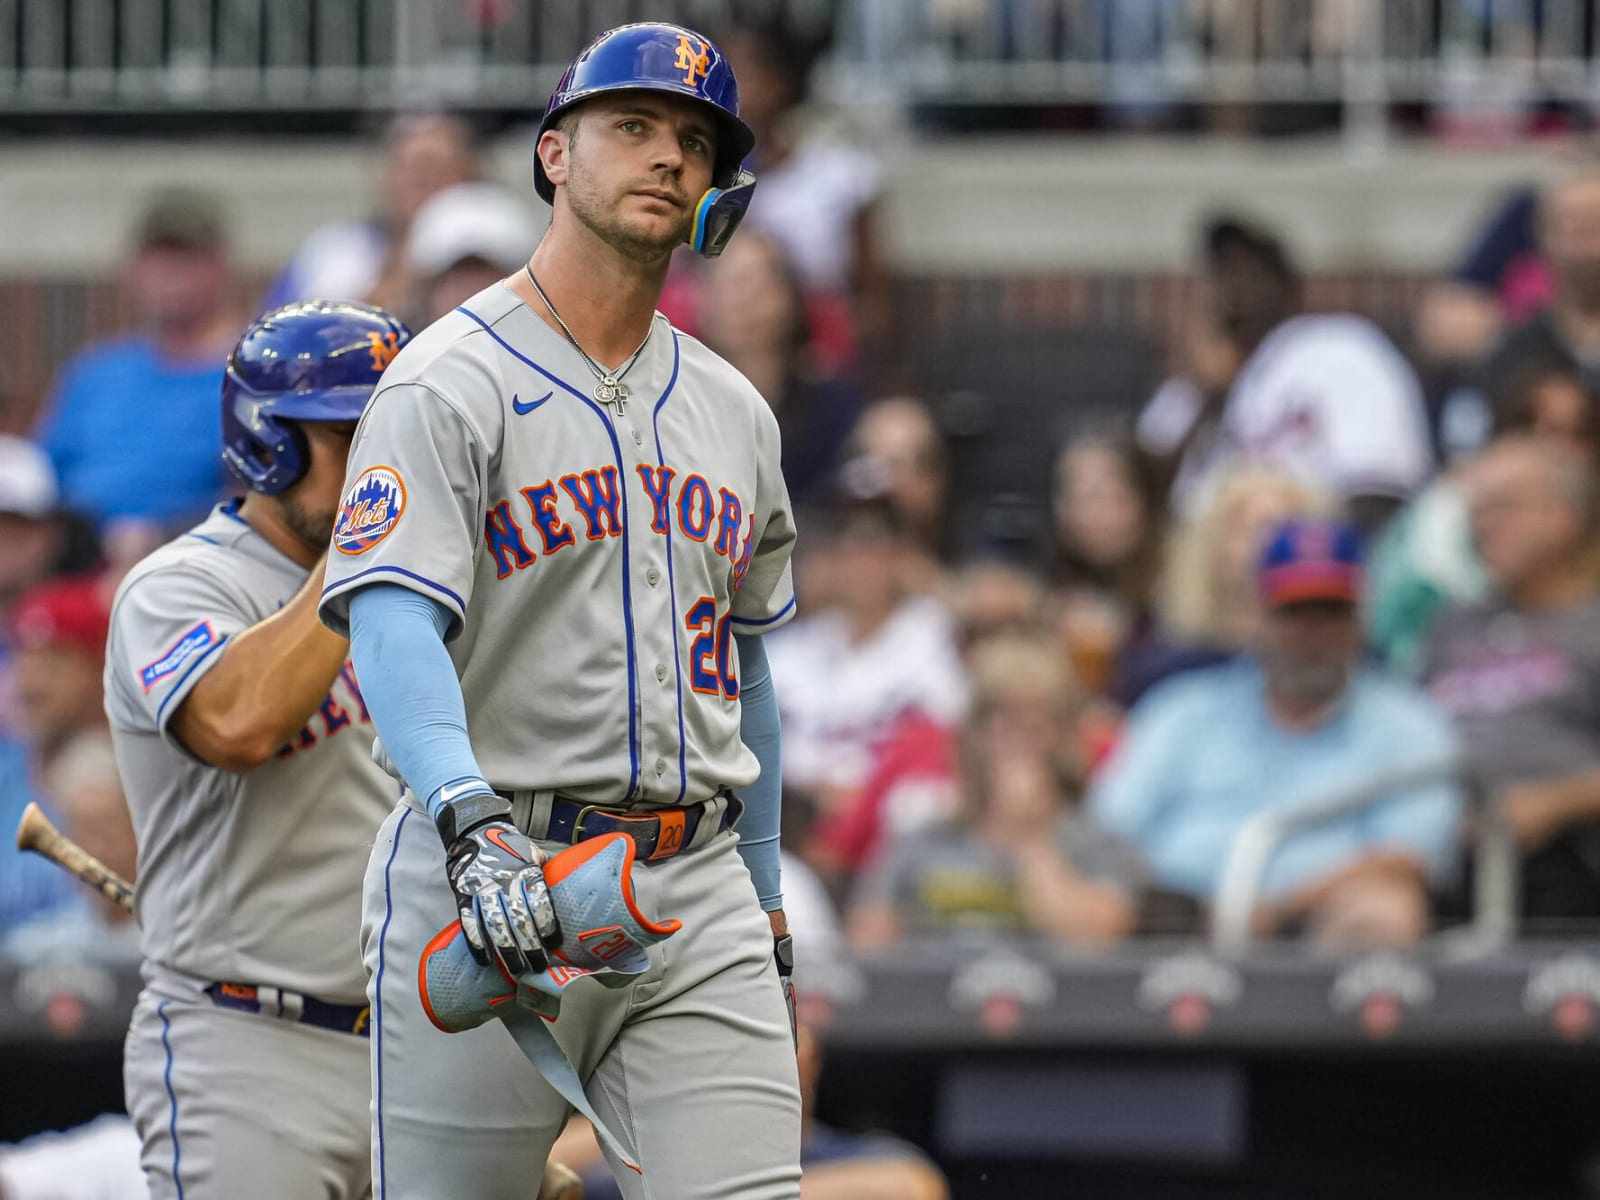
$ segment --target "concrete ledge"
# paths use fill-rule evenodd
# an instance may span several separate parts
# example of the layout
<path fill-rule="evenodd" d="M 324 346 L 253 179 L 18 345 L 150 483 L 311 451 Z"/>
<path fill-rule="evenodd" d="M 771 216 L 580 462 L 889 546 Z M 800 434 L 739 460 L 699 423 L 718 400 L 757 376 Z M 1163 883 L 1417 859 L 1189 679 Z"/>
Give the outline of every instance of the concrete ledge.
<path fill-rule="evenodd" d="M 1379 158 L 1353 158 L 1338 141 L 1250 142 L 1218 140 L 1052 138 L 1041 137 L 897 142 L 887 149 L 886 231 L 894 259 L 902 268 L 921 273 L 1047 272 L 1070 269 L 1173 270 L 1186 265 L 1196 223 L 1205 212 L 1224 205 L 1241 207 L 1279 225 L 1307 268 L 1428 270 L 1448 262 L 1499 194 L 1550 169 L 1552 156 L 1531 150 L 1470 152 L 1403 144 Z M 361 215 L 369 201 L 377 156 L 348 142 L 276 139 L 251 141 L 40 141 L 0 145 L 0 274 L 99 274 L 115 266 L 145 194 L 164 184 L 182 182 L 217 188 L 229 199 L 242 260 L 252 269 L 271 272 L 318 224 Z M 503 138 L 490 149 L 491 176 L 527 193 L 531 209 L 543 215 L 529 181 L 530 135 Z"/>

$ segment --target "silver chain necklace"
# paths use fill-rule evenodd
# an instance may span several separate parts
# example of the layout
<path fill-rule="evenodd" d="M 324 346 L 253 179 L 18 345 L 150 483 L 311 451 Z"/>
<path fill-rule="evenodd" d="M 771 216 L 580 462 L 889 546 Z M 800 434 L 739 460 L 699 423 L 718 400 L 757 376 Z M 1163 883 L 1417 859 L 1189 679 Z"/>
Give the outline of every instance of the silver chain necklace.
<path fill-rule="evenodd" d="M 653 326 L 638 347 L 616 373 L 606 371 L 585 351 L 549 299 L 531 270 L 531 264 L 525 264 L 525 271 L 533 288 L 570 343 L 584 361 L 596 378 L 594 397 L 600 403 L 614 407 L 615 415 L 621 416 L 624 412 L 629 390 L 620 382 L 638 359 L 648 342 Z"/>

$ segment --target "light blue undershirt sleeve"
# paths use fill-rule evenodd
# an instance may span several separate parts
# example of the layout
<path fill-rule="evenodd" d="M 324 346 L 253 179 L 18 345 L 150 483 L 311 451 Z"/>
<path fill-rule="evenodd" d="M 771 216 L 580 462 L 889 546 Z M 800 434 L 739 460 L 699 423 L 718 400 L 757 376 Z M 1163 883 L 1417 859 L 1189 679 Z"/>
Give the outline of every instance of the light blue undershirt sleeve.
<path fill-rule="evenodd" d="M 735 634 L 741 677 L 740 690 L 741 740 L 756 757 L 760 767 L 759 779 L 739 792 L 746 808 L 740 823 L 738 850 L 753 879 L 762 909 L 771 911 L 782 907 L 779 849 L 782 786 L 781 769 L 781 737 L 778 705 L 768 662 L 760 634 Z"/>
<path fill-rule="evenodd" d="M 454 665 L 445 647 L 444 636 L 454 616 L 442 603 L 396 583 L 373 583 L 357 589 L 350 603 L 351 654 L 362 695 L 388 756 L 415 795 L 426 797 L 429 813 L 437 816 L 442 788 L 451 787 L 453 798 L 489 788 L 458 789 L 463 783 L 484 782 L 467 733 L 464 700 Z"/>

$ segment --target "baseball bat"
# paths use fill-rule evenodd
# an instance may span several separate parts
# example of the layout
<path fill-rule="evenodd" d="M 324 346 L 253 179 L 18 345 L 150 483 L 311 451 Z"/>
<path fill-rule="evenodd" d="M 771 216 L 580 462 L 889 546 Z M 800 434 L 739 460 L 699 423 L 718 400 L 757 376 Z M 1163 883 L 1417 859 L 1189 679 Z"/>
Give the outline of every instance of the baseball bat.
<path fill-rule="evenodd" d="M 570 1168 L 551 1160 L 546 1166 L 544 1174 L 536 1200 L 581 1200 L 583 1190 L 580 1178 Z"/>
<path fill-rule="evenodd" d="M 58 830 L 35 802 L 29 802 L 18 825 L 16 844 L 20 850 L 37 853 L 52 861 L 97 890 L 109 900 L 131 911 L 133 899 L 133 888 L 129 883 Z"/>

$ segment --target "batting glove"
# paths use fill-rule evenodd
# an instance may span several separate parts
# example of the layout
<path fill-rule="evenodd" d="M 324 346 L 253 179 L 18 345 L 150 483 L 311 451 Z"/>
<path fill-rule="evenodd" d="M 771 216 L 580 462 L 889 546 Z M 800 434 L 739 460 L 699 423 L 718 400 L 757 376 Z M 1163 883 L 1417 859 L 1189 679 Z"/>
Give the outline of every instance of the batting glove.
<path fill-rule="evenodd" d="M 469 948 L 478 962 L 489 966 L 492 954 L 511 976 L 543 972 L 550 966 L 549 951 L 560 946 L 562 935 L 541 867 L 542 857 L 535 845 L 509 821 L 510 807 L 501 797 L 480 793 L 444 804 L 436 819 L 446 850 L 446 873 L 455 896 L 461 925 Z"/>

